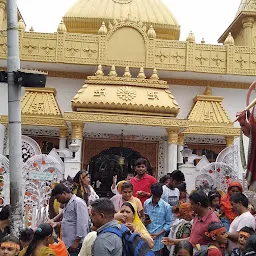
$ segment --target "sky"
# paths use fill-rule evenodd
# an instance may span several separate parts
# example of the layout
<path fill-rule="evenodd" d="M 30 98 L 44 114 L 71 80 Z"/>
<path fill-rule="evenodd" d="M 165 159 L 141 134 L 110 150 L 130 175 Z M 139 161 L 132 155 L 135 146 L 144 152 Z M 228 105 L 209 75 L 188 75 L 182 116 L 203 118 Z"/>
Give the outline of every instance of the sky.
<path fill-rule="evenodd" d="M 185 40 L 189 32 L 192 30 L 198 43 L 204 38 L 206 43 L 213 44 L 217 44 L 217 40 L 233 21 L 241 0 L 162 0 L 170 9 L 181 27 L 181 35 L 180 40 Z M 62 18 L 68 10 L 77 0 L 18 0 L 18 6 L 27 26 L 27 31 L 32 25 L 36 33 L 37 32 L 56 32 L 58 25 Z"/>

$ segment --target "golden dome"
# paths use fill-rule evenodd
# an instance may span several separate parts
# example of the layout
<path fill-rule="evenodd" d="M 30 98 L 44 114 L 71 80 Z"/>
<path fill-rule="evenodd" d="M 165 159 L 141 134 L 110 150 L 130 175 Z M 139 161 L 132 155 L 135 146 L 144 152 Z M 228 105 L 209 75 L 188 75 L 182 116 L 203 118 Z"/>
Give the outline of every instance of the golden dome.
<path fill-rule="evenodd" d="M 104 21 L 106 25 L 115 20 L 123 20 L 127 19 L 140 21 L 146 24 L 148 28 L 152 25 L 156 32 L 157 38 L 177 40 L 179 39 L 180 32 L 180 28 L 176 20 L 166 5 L 160 0 L 78 0 L 70 9 L 63 18 L 65 24 L 68 32 L 79 33 L 97 34 L 99 29 Z"/>

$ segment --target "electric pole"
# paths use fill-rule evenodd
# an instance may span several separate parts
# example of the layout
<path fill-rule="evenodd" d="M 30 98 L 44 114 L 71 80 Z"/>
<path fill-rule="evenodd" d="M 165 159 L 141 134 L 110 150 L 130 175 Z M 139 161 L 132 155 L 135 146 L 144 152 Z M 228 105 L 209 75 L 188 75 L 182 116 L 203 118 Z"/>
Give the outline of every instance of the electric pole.
<path fill-rule="evenodd" d="M 22 172 L 21 137 L 21 86 L 19 83 L 15 83 L 14 72 L 20 69 L 19 48 L 18 19 L 17 0 L 7 0 L 7 33 L 8 55 L 7 62 L 8 84 L 8 115 L 9 149 L 9 161 L 10 183 L 10 207 L 11 205 L 10 217 L 11 221 L 10 226 L 12 235 L 17 235 L 23 226 L 23 207 L 22 184 Z"/>

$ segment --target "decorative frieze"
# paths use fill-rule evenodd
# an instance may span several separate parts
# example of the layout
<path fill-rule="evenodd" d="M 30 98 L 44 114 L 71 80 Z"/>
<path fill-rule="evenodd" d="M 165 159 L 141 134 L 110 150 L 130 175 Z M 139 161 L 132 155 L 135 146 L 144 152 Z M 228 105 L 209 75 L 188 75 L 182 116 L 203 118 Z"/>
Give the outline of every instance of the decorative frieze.
<path fill-rule="evenodd" d="M 256 75 L 255 62 L 255 47 L 249 47 L 230 45 L 217 45 L 197 44 L 193 41 L 182 42 L 178 41 L 150 38 L 146 32 L 144 24 L 128 20 L 123 20 L 111 25 L 106 35 L 96 35 L 69 33 L 70 32 L 47 33 L 27 32 L 21 29 L 19 31 L 20 44 L 21 48 L 20 53 L 20 57 L 22 61 L 48 62 L 52 61 L 56 63 L 72 64 L 70 63 L 94 65 L 97 63 L 104 65 L 112 65 L 138 67 L 150 68 L 154 67 L 170 71 L 176 70 L 182 71 L 205 72 L 215 74 Z M 114 34 L 120 29 L 126 29 L 129 27 L 138 31 L 143 39 L 145 51 L 145 56 L 139 60 L 129 59 L 129 54 L 127 59 L 119 60 L 109 57 L 109 42 Z M 6 59 L 7 47 L 7 33 L 3 30 L 0 34 L 0 59 Z M 246 21 L 244 24 L 246 30 L 248 25 L 252 24 Z"/>

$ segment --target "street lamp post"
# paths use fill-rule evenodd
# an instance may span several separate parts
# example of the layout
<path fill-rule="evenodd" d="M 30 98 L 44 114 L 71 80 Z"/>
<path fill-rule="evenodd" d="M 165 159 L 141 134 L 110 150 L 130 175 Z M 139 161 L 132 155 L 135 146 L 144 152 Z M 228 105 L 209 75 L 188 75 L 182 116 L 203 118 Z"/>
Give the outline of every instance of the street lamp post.
<path fill-rule="evenodd" d="M 21 143 L 21 84 L 15 84 L 15 72 L 20 69 L 19 48 L 18 22 L 17 11 L 17 0 L 7 0 L 7 34 L 8 56 L 7 61 L 8 83 L 8 120 L 9 142 L 9 160 L 10 182 L 10 203 L 11 207 L 10 216 L 11 223 L 10 221 L 11 234 L 16 235 L 18 234 L 23 225 L 23 208 L 22 185 L 22 166 Z"/>

